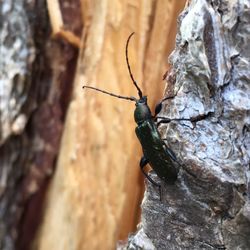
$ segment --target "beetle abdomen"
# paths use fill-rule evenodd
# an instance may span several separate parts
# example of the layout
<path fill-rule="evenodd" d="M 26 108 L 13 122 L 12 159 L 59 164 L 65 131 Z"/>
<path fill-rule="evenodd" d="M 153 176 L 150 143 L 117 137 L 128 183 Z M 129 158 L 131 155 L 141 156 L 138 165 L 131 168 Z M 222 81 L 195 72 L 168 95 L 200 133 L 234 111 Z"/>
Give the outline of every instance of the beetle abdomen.
<path fill-rule="evenodd" d="M 164 143 L 161 138 L 156 126 L 152 120 L 146 120 L 138 126 L 135 130 L 137 136 L 142 146 L 142 149 L 145 157 L 149 162 L 149 163 L 156 173 L 160 178 L 168 183 L 173 183 L 177 178 L 178 171 L 173 160 L 166 150 Z"/>

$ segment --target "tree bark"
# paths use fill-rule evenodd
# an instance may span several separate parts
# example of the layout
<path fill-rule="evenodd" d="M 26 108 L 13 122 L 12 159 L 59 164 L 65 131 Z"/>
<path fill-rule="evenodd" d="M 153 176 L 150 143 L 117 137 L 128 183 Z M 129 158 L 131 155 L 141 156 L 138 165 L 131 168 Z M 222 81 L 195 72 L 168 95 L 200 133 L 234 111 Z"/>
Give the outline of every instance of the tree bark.
<path fill-rule="evenodd" d="M 7 250 L 19 249 L 28 250 L 41 219 L 43 203 L 49 179 L 53 173 L 54 165 L 58 152 L 63 123 L 71 91 L 71 84 L 77 57 L 77 50 L 67 43 L 52 41 L 50 37 L 50 26 L 47 13 L 46 1 L 9 0 L 0 2 L 0 114 L 0 249 Z M 72 25 L 79 31 L 79 23 Z M 77 18 L 77 7 L 73 15 Z"/>
<path fill-rule="evenodd" d="M 180 164 L 179 176 L 174 186 L 161 183 L 163 191 L 162 201 L 160 201 L 158 189 L 147 182 L 147 187 L 142 205 L 142 213 L 140 229 L 135 235 L 130 237 L 127 244 L 119 249 L 245 249 L 250 249 L 250 232 L 249 173 L 250 151 L 249 115 L 250 103 L 250 73 L 249 69 L 250 55 L 250 25 L 250 2 L 242 0 L 234 1 L 218 1 L 192 0 L 180 16 L 178 34 L 176 40 L 176 48 L 170 57 L 171 69 L 168 74 L 168 88 L 170 93 L 178 93 L 174 99 L 166 102 L 160 115 L 172 118 L 191 118 L 193 122 L 185 121 L 171 122 L 160 127 L 162 137 L 167 139 L 168 144 L 175 153 Z M 159 183 L 159 178 L 152 174 L 152 178 Z"/>

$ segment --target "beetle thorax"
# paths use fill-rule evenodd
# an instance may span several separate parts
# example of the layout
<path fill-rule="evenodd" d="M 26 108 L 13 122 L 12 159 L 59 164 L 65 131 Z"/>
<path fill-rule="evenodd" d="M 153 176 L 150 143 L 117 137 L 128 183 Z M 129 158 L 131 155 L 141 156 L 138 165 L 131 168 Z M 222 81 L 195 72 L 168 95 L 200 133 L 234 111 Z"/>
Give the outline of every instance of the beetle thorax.
<path fill-rule="evenodd" d="M 140 124 L 146 120 L 151 119 L 152 117 L 151 112 L 147 104 L 147 99 L 148 98 L 144 97 L 142 98 L 136 102 L 136 107 L 134 113 L 134 118 L 136 123 L 139 124 Z"/>

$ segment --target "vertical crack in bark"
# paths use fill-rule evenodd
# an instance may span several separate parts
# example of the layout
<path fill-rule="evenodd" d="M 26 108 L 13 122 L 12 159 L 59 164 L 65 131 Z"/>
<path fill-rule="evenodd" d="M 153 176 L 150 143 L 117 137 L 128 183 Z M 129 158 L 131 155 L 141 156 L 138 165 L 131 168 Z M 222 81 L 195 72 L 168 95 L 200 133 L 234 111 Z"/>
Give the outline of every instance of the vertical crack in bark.
<path fill-rule="evenodd" d="M 206 11 L 204 15 L 205 24 L 204 31 L 204 35 L 203 33 L 204 38 L 204 42 L 205 52 L 208 59 L 208 63 L 210 68 L 211 74 L 211 83 L 209 83 L 209 87 L 212 97 L 215 93 L 215 91 L 214 87 L 218 80 L 218 67 L 216 59 L 216 54 L 214 36 L 214 32 L 212 20 L 210 13 Z"/>

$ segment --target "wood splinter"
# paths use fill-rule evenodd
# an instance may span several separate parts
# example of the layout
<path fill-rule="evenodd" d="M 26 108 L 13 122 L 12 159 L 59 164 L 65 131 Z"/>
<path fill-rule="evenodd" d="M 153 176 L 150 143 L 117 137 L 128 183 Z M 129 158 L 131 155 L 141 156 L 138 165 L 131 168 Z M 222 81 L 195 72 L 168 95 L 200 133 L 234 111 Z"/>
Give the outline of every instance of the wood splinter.
<path fill-rule="evenodd" d="M 70 31 L 65 29 L 63 21 L 62 14 L 60 9 L 60 5 L 58 1 L 59 0 L 47 0 L 48 11 L 50 19 L 52 30 L 52 36 L 55 37 L 63 38 L 64 39 L 75 47 L 80 48 L 80 38 Z"/>

